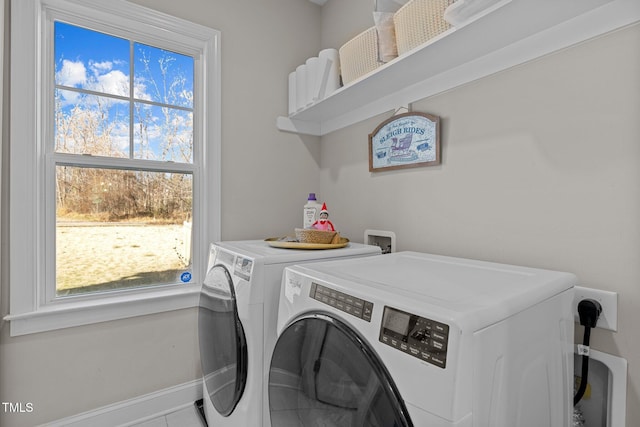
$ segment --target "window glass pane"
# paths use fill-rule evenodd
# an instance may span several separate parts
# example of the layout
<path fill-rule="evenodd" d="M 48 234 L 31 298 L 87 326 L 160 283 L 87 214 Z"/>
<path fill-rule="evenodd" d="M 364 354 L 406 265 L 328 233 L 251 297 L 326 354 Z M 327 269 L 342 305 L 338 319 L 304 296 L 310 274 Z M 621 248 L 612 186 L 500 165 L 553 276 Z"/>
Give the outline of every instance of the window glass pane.
<path fill-rule="evenodd" d="M 130 42 L 127 40 L 56 21 L 54 25 L 55 39 L 54 53 L 55 57 L 55 81 L 56 85 L 88 90 L 114 95 L 129 96 L 129 81 L 130 67 L 129 62 Z"/>
<path fill-rule="evenodd" d="M 154 106 L 141 103 L 134 103 L 134 158 L 143 159 L 169 161 L 184 163 L 191 163 L 193 159 L 193 116 L 192 112 L 173 108 Z"/>
<path fill-rule="evenodd" d="M 136 90 L 134 97 L 140 100 L 145 100 L 175 106 L 193 108 L 193 92 L 194 62 L 192 57 L 138 43 L 134 44 L 134 78 Z"/>
<path fill-rule="evenodd" d="M 164 284 L 187 283 L 191 281 L 191 225 L 193 184 L 191 174 L 100 169 L 58 165 L 56 169 L 56 296 L 64 296 Z"/>
<path fill-rule="evenodd" d="M 114 157 L 129 157 L 130 148 L 129 139 L 129 103 L 125 101 L 66 90 L 59 89 L 55 90 L 55 152 L 81 154 L 87 154 Z"/>

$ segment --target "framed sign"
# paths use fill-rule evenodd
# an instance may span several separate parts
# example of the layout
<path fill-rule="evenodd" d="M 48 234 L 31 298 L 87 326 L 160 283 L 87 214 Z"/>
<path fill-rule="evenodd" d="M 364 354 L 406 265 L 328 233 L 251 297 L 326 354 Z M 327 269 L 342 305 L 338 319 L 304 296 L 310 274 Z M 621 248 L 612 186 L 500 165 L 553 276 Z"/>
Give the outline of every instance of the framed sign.
<path fill-rule="evenodd" d="M 412 167 L 436 165 L 441 163 L 440 146 L 439 117 L 424 113 L 410 112 L 393 116 L 379 125 L 369 136 L 369 171 L 371 172 Z"/>

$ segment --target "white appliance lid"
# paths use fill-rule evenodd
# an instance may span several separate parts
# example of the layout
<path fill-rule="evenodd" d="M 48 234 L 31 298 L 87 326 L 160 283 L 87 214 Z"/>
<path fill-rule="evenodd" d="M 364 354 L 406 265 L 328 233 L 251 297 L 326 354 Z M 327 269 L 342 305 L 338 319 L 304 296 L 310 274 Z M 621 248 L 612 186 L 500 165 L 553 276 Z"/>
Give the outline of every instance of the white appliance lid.
<path fill-rule="evenodd" d="M 573 287 L 576 279 L 573 274 L 560 272 L 479 261 L 412 252 L 399 252 L 378 257 L 331 261 L 324 263 L 311 263 L 304 266 L 305 273 L 314 276 L 314 272 L 320 273 L 317 278 L 331 282 L 335 278 L 346 282 L 343 286 L 348 287 L 350 282 L 359 287 L 371 287 L 371 293 L 378 291 L 389 292 L 402 299 L 417 301 L 451 319 L 474 318 L 476 322 L 486 325 L 507 317 Z"/>
<path fill-rule="evenodd" d="M 264 264 L 273 264 L 303 262 L 313 260 L 323 260 L 350 256 L 380 254 L 381 252 L 380 247 L 351 242 L 346 247 L 335 249 L 313 250 L 304 250 L 277 248 L 270 246 L 265 240 L 242 240 L 240 241 L 228 241 L 216 242 L 216 245 L 226 250 L 252 258 L 261 258 Z"/>

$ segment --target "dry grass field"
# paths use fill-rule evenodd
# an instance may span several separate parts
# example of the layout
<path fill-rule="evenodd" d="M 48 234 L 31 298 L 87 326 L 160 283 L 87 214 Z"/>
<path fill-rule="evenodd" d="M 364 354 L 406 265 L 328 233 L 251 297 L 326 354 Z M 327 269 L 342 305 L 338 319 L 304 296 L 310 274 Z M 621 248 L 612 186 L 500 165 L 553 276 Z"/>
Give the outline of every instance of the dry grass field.
<path fill-rule="evenodd" d="M 93 223 L 66 223 L 58 225 L 56 247 L 57 294 L 61 296 L 90 291 L 101 291 L 125 287 L 131 287 L 162 283 L 175 283 L 185 268 L 184 247 L 187 234 L 182 225 L 115 224 L 111 223 L 97 225 Z"/>

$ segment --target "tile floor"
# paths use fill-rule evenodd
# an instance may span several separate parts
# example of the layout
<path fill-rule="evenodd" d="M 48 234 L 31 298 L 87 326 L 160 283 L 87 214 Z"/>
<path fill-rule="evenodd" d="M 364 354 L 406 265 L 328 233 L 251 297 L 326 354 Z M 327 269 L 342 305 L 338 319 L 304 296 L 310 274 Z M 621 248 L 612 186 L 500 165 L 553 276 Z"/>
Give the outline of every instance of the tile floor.
<path fill-rule="evenodd" d="M 196 407 L 193 405 L 178 411 L 131 426 L 132 427 L 204 427 L 205 425 L 202 421 Z"/>

